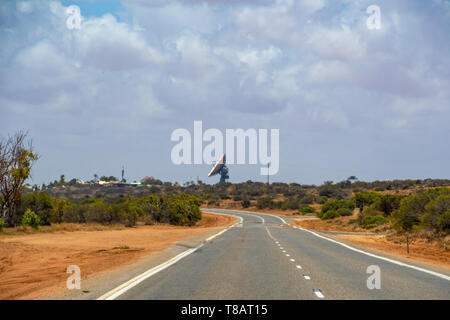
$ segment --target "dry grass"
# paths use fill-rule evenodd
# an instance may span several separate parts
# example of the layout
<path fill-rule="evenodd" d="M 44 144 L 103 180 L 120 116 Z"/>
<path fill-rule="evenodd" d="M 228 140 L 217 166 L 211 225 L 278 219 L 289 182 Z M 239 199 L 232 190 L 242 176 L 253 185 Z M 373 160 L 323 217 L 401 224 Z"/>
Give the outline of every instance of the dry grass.
<path fill-rule="evenodd" d="M 37 230 L 27 226 L 19 226 L 11 228 L 4 228 L 2 233 L 0 233 L 0 237 L 5 236 L 23 235 L 30 234 L 48 233 L 63 232 L 86 231 L 95 231 L 116 230 L 120 230 L 125 229 L 125 226 L 120 224 L 105 225 L 93 223 L 86 224 L 68 223 L 62 223 L 58 224 L 54 224 L 50 226 L 40 226 Z"/>

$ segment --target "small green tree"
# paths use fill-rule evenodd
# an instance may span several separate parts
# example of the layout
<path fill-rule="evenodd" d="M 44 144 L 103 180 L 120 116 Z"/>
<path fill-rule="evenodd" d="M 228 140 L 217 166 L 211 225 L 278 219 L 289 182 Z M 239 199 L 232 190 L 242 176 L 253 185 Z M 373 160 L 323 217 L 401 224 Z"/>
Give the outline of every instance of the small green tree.
<path fill-rule="evenodd" d="M 0 232 L 2 232 L 3 231 L 4 223 L 2 219 L 0 217 Z"/>
<path fill-rule="evenodd" d="M 34 212 L 29 209 L 27 209 L 22 219 L 22 225 L 26 226 L 30 226 L 35 229 L 38 229 L 40 220 L 39 219 L 39 218 Z"/>

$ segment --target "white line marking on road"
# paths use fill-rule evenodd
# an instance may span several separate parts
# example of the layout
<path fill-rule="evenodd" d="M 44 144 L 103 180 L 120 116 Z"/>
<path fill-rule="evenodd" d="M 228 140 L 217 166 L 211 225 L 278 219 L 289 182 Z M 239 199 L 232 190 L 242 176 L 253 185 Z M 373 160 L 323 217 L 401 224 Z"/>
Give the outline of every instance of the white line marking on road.
<path fill-rule="evenodd" d="M 287 254 L 285 255 L 288 257 L 291 255 Z"/>
<path fill-rule="evenodd" d="M 283 253 L 286 253 L 286 250 L 282 250 Z"/>
<path fill-rule="evenodd" d="M 450 281 L 450 277 L 446 275 L 436 272 L 422 268 L 407 264 L 399 261 L 384 257 L 380 256 L 355 248 L 343 243 L 318 234 L 312 231 L 303 228 L 299 228 L 299 229 L 310 233 L 318 237 L 329 241 L 340 245 L 346 248 L 354 251 L 360 253 L 389 262 L 397 265 L 406 267 L 432 275 L 442 278 L 446 280 Z"/>
<path fill-rule="evenodd" d="M 295 262 L 295 259 L 290 259 L 291 262 Z"/>
<path fill-rule="evenodd" d="M 97 300 L 113 300 L 115 299 L 124 293 L 155 274 L 169 267 L 185 257 L 191 254 L 196 251 L 200 248 L 204 246 L 204 243 L 207 242 L 222 234 L 240 222 L 237 222 L 232 225 L 228 227 L 214 235 L 206 239 L 205 242 L 197 246 L 197 247 L 189 249 L 183 252 L 163 263 L 157 266 L 152 268 L 137 276 L 117 287 L 111 290 L 98 298 Z M 234 216 L 240 218 L 241 224 L 243 220 L 242 217 Z"/>
<path fill-rule="evenodd" d="M 287 222 L 282 218 L 278 216 L 272 214 L 264 213 L 260 213 L 258 214 L 271 216 L 277 218 L 283 222 L 283 224 L 287 224 Z M 248 211 L 232 210 L 231 211 L 239 212 L 240 213 L 249 214 L 249 212 Z M 258 212 L 253 212 L 249 211 L 252 213 L 256 213 Z"/>
<path fill-rule="evenodd" d="M 313 289 L 313 291 L 317 297 L 322 298 L 326 297 L 324 296 L 320 289 Z"/>
<path fill-rule="evenodd" d="M 298 269 L 302 269 L 302 268 L 300 265 L 296 265 L 297 270 Z"/>
<path fill-rule="evenodd" d="M 275 239 L 272 235 L 268 229 L 268 228 L 266 225 L 265 228 L 270 238 L 275 240 Z"/>
<path fill-rule="evenodd" d="M 312 280 L 311 279 L 309 275 L 303 275 L 304 279 L 308 280 Z"/>

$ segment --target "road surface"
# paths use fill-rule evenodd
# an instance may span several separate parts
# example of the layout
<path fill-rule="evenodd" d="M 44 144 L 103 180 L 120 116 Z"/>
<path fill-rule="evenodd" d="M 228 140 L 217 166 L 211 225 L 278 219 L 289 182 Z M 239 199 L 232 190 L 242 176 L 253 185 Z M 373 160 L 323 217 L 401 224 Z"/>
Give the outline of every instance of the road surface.
<path fill-rule="evenodd" d="M 384 260 L 361 251 L 351 249 L 317 234 L 290 226 L 281 217 L 238 211 L 210 209 L 205 211 L 231 214 L 241 217 L 242 221 L 204 244 L 198 248 L 194 248 L 179 260 L 141 280 L 106 294 L 103 298 L 118 299 L 301 299 L 450 299 L 450 283 L 448 275 L 418 268 L 411 264 L 403 265 L 397 260 Z M 369 289 L 367 283 L 372 273 L 366 273 L 369 266 L 379 267 L 380 288 Z M 377 282 L 372 279 L 369 283 L 373 286 Z"/>

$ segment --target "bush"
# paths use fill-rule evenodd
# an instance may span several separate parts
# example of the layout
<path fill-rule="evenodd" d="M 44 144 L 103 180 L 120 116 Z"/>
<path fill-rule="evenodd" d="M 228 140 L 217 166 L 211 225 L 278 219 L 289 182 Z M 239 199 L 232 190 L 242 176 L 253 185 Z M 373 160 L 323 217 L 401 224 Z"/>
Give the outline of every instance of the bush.
<path fill-rule="evenodd" d="M 321 196 L 317 199 L 317 203 L 321 204 L 325 204 L 328 199 L 327 197 Z"/>
<path fill-rule="evenodd" d="M 322 207 L 321 211 L 318 213 L 318 217 L 322 219 L 329 219 L 341 216 L 341 214 L 346 215 L 351 215 L 352 212 L 355 207 L 355 206 L 354 202 L 349 200 L 329 199 Z"/>
<path fill-rule="evenodd" d="M 256 205 L 258 209 L 272 208 L 274 205 L 273 200 L 269 197 L 262 197 L 257 200 L 257 204 Z"/>
<path fill-rule="evenodd" d="M 27 209 L 22 219 L 22 225 L 26 226 L 30 226 L 35 229 L 38 229 L 40 221 L 39 217 L 32 211 L 29 209 Z"/>
<path fill-rule="evenodd" d="M 366 216 L 361 220 L 361 224 L 366 226 L 369 225 L 380 225 L 385 223 L 389 220 L 387 218 L 382 215 L 374 215 L 372 216 Z"/>
<path fill-rule="evenodd" d="M 315 213 L 315 209 L 312 207 L 308 205 L 305 205 L 300 208 L 300 212 L 302 212 L 304 214 L 311 213 Z"/>
<path fill-rule="evenodd" d="M 320 217 L 323 220 L 332 219 L 336 218 L 340 216 L 337 210 L 332 209 L 327 211 Z"/>
<path fill-rule="evenodd" d="M 443 230 L 439 224 L 438 225 L 438 221 L 450 208 L 450 195 L 441 195 L 436 198 L 428 203 L 425 207 L 425 214 L 422 219 L 423 224 L 431 227 L 436 229 Z M 443 219 L 445 220 L 445 218 L 441 218 Z"/>
<path fill-rule="evenodd" d="M 282 203 L 281 206 L 281 210 L 284 210 L 282 211 L 290 209 L 291 207 L 289 203 L 289 202 L 286 201 Z"/>
<path fill-rule="evenodd" d="M 419 228 L 425 225 L 437 229 L 437 219 L 439 215 L 444 213 L 447 210 L 449 203 L 450 188 L 438 188 L 434 189 L 429 189 L 420 194 L 412 195 L 403 198 L 400 202 L 400 207 L 391 214 L 394 220 L 394 227 L 402 231 L 407 231 L 415 228 Z"/>
<path fill-rule="evenodd" d="M 315 196 L 312 194 L 308 194 L 306 195 L 300 200 L 301 204 L 310 204 L 314 203 L 315 199 Z"/>
<path fill-rule="evenodd" d="M 379 193 L 369 192 L 356 192 L 354 198 L 356 206 L 356 207 L 360 208 L 361 213 L 366 205 L 367 206 L 371 205 L 380 198 L 381 195 Z"/>
<path fill-rule="evenodd" d="M 247 208 L 250 207 L 251 203 L 249 199 L 245 199 L 241 201 L 243 202 L 241 203 L 243 208 Z"/>
<path fill-rule="evenodd" d="M 450 209 L 448 210 L 437 218 L 437 225 L 441 231 L 449 231 L 450 229 Z"/>
<path fill-rule="evenodd" d="M 337 213 L 341 216 L 351 216 L 353 214 L 353 210 L 349 208 L 343 207 L 338 209 L 337 208 Z"/>
<path fill-rule="evenodd" d="M 106 205 L 105 203 L 100 200 L 96 200 L 95 202 L 88 205 L 87 206 L 86 211 L 84 214 L 86 222 L 91 223 L 109 224 L 113 222 L 113 216 L 111 207 Z"/>
<path fill-rule="evenodd" d="M 2 219 L 0 217 L 0 232 L 2 232 L 3 231 L 4 223 Z"/>
<path fill-rule="evenodd" d="M 71 204 L 65 208 L 63 212 L 62 219 L 63 222 L 72 223 L 85 223 L 86 221 L 85 217 L 86 205 L 75 204 Z"/>

